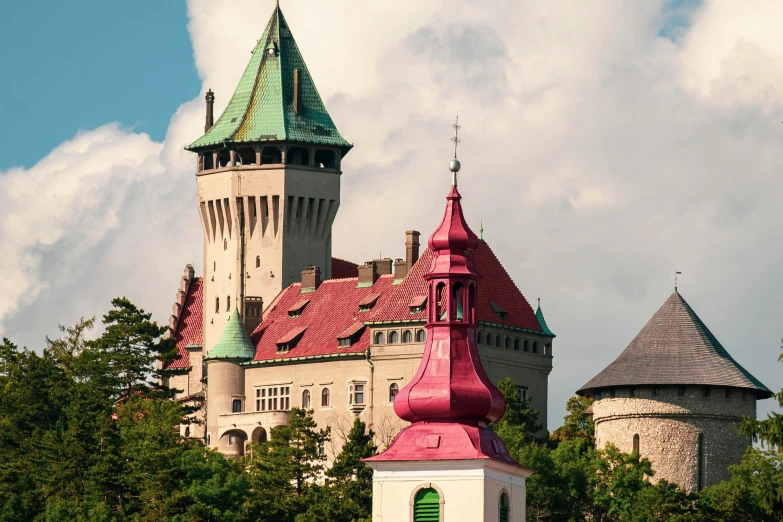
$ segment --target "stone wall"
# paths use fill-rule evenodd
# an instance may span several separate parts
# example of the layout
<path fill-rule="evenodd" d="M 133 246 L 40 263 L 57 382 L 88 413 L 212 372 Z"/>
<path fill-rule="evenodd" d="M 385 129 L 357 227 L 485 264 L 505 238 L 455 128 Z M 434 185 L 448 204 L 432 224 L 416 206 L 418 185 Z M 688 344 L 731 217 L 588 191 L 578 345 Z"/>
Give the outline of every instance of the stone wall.
<path fill-rule="evenodd" d="M 613 391 L 603 390 L 596 397 L 593 410 L 596 427 L 596 446 L 603 449 L 609 442 L 628 454 L 634 451 L 634 436 L 639 435 L 639 454 L 650 460 L 655 472 L 654 481 L 664 478 L 689 490 L 697 490 L 729 478 L 727 467 L 739 461 L 751 442 L 738 434 L 736 425 L 745 416 L 756 417 L 755 395 L 750 391 L 732 388 L 710 387 L 708 397 L 703 386 L 686 386 L 682 395 L 678 386 L 660 386 L 657 395 L 653 387 L 635 387 L 631 396 L 631 388 L 618 388 Z M 699 448 L 701 438 L 701 456 Z"/>

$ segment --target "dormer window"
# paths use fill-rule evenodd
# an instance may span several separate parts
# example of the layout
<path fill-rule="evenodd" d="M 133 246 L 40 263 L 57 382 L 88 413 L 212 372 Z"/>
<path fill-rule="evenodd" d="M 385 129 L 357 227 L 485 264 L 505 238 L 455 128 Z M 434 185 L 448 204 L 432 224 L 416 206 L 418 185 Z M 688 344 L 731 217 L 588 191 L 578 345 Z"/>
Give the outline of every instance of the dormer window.
<path fill-rule="evenodd" d="M 498 304 L 492 301 L 490 301 L 490 305 L 493 310 L 500 320 L 505 320 L 507 316 L 507 312 Z"/>
<path fill-rule="evenodd" d="M 300 317 L 305 308 L 309 303 L 311 299 L 302 299 L 296 303 L 288 309 L 288 317 L 293 318 Z"/>
<path fill-rule="evenodd" d="M 302 337 L 307 328 L 307 325 L 302 327 L 296 328 L 290 331 L 276 342 L 277 349 L 277 353 L 286 352 L 294 348 L 299 341 Z"/>
<path fill-rule="evenodd" d="M 361 332 L 364 330 L 365 326 L 362 322 L 356 322 L 337 336 L 338 342 L 338 347 L 349 347 L 361 336 Z"/>
<path fill-rule="evenodd" d="M 410 312 L 412 314 L 416 314 L 420 313 L 424 311 L 426 306 L 427 296 L 418 296 L 414 298 L 411 302 L 409 306 Z"/>
<path fill-rule="evenodd" d="M 359 304 L 359 312 L 365 312 L 369 311 L 373 308 L 381 294 L 368 294 Z"/>

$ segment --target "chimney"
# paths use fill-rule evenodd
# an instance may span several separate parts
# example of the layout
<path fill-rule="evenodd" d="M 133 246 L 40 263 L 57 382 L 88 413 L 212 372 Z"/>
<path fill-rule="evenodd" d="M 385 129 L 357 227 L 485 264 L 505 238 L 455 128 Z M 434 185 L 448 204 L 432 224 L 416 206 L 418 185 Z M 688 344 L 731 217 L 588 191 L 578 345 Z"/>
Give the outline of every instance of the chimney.
<path fill-rule="evenodd" d="M 378 270 L 377 265 L 375 261 L 368 261 L 358 267 L 358 278 L 357 285 L 372 285 L 378 278 Z"/>
<path fill-rule="evenodd" d="M 309 266 L 301 272 L 302 280 L 301 292 L 311 291 L 315 291 L 321 283 L 321 274 L 320 267 L 316 266 Z"/>
<path fill-rule="evenodd" d="M 299 113 L 301 110 L 301 70 L 297 67 L 293 72 L 293 78 L 294 82 L 293 89 L 293 108 L 295 113 Z"/>
<path fill-rule="evenodd" d="M 382 258 L 373 260 L 377 268 L 377 272 L 378 276 L 385 275 L 392 275 L 392 258 Z"/>
<path fill-rule="evenodd" d="M 419 258 L 419 240 L 420 232 L 413 230 L 408 230 L 406 233 L 406 259 L 407 271 L 410 271 L 413 266 Z"/>
<path fill-rule="evenodd" d="M 262 313 L 263 309 L 263 300 L 261 297 L 251 296 L 246 296 L 244 303 L 244 311 L 243 318 L 246 330 L 248 335 L 252 335 L 258 325 L 261 321 L 263 317 Z"/>
<path fill-rule="evenodd" d="M 395 280 L 400 280 L 404 278 L 407 274 L 407 263 L 405 260 L 397 258 L 394 263 L 394 276 Z"/>
<path fill-rule="evenodd" d="M 213 107 L 215 98 L 214 94 L 210 89 L 206 94 L 206 113 L 205 132 L 209 131 L 214 124 L 214 120 Z"/>

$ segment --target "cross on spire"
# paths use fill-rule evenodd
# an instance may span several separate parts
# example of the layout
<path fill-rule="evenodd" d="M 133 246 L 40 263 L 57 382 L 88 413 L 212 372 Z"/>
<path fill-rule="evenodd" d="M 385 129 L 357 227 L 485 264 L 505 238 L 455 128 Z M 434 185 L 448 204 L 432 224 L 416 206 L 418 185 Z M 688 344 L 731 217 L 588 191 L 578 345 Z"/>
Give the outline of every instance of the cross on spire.
<path fill-rule="evenodd" d="M 455 131 L 455 136 L 451 140 L 454 144 L 454 158 L 457 159 L 457 152 L 458 144 L 462 141 L 458 137 L 458 133 L 461 128 L 458 122 L 458 116 L 456 115 L 455 122 L 452 126 Z"/>
<path fill-rule="evenodd" d="M 676 271 L 675 274 L 675 292 L 678 292 L 678 276 L 682 274 L 682 272 L 680 271 Z"/>

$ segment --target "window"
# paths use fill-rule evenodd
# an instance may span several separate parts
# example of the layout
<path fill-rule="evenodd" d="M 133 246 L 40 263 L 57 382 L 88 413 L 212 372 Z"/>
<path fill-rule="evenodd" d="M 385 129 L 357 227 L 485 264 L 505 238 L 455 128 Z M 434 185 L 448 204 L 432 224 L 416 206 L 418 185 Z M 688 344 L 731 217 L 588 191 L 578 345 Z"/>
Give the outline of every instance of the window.
<path fill-rule="evenodd" d="M 217 262 L 213 261 L 213 272 L 217 271 L 216 270 L 216 263 Z"/>
<path fill-rule="evenodd" d="M 425 330 L 418 330 L 416 334 L 416 341 L 419 342 L 425 342 L 426 340 L 426 334 Z"/>
<path fill-rule="evenodd" d="M 319 440 L 317 450 L 318 456 L 322 457 L 325 456 L 325 444 L 324 440 Z"/>
<path fill-rule="evenodd" d="M 517 390 L 520 396 L 520 399 L 524 401 L 528 399 L 528 388 L 524 386 L 517 386 Z"/>
<path fill-rule="evenodd" d="M 525 352 L 529 352 L 529 342 L 528 340 L 524 340 L 523 345 L 523 351 Z"/>
<path fill-rule="evenodd" d="M 731 397 L 731 389 L 730 387 L 726 387 L 724 392 L 725 394 L 725 398 L 730 399 Z"/>
<path fill-rule="evenodd" d="M 364 384 L 354 384 L 349 386 L 349 405 L 364 405 Z"/>
<path fill-rule="evenodd" d="M 493 343 L 493 334 L 489 333 L 487 333 L 487 345 L 492 345 Z"/>
<path fill-rule="evenodd" d="M 661 387 L 656 385 L 656 386 L 653 387 L 653 395 L 656 396 L 660 396 L 661 392 Z"/>
<path fill-rule="evenodd" d="M 389 344 L 394 344 L 398 342 L 399 340 L 399 334 L 395 331 L 393 331 L 389 333 Z"/>
<path fill-rule="evenodd" d="M 232 413 L 238 413 L 242 412 L 242 401 L 239 399 L 234 399 L 232 402 Z"/>
<path fill-rule="evenodd" d="M 700 433 L 698 437 L 697 444 L 697 492 L 701 490 L 704 486 L 703 476 L 704 474 L 704 447 L 703 434 Z"/>
<path fill-rule="evenodd" d="M 411 330 L 407 330 L 403 332 L 402 338 L 402 342 L 405 343 L 411 343 L 413 338 Z"/>
<path fill-rule="evenodd" d="M 379 332 L 375 334 L 375 344 L 379 345 L 384 344 L 384 336 L 383 332 Z"/>
<path fill-rule="evenodd" d="M 260 261 L 260 256 L 257 256 L 256 259 L 256 268 L 260 268 L 261 260 Z"/>
<path fill-rule="evenodd" d="M 323 407 L 329 407 L 330 405 L 330 392 L 328 388 L 323 388 L 322 390 L 321 405 Z"/>
<path fill-rule="evenodd" d="M 538 345 L 537 341 L 534 341 L 532 344 L 532 353 L 537 353 L 538 351 Z"/>
<path fill-rule="evenodd" d="M 684 386 L 679 386 L 678 389 L 678 396 L 685 396 L 686 391 L 686 387 Z"/>
<path fill-rule="evenodd" d="M 228 444 L 229 446 L 233 446 L 235 443 L 235 436 L 233 435 L 229 435 L 228 440 Z"/>
<path fill-rule="evenodd" d="M 638 456 L 639 454 L 639 447 L 640 439 L 638 434 L 633 435 L 633 454 Z"/>
<path fill-rule="evenodd" d="M 311 395 L 309 390 L 304 390 L 302 393 L 302 408 L 310 408 L 311 402 Z"/>
<path fill-rule="evenodd" d="M 227 296 L 226 303 L 227 301 L 227 306 L 226 311 L 230 311 L 230 296 Z"/>
<path fill-rule="evenodd" d="M 519 351 L 520 349 L 520 338 L 519 340 L 518 338 L 514 340 L 514 349 L 515 351 Z"/>
<path fill-rule="evenodd" d="M 434 488 L 421 488 L 416 494 L 414 498 L 413 513 L 413 522 L 436 522 L 440 520 L 440 496 Z"/>
<path fill-rule="evenodd" d="M 711 388 L 708 386 L 703 386 L 703 396 L 706 397 L 710 397 L 711 393 Z"/>
<path fill-rule="evenodd" d="M 190 437 L 190 427 L 186 427 L 185 430 L 185 434 L 183 435 L 187 438 Z"/>
<path fill-rule="evenodd" d="M 288 411 L 290 408 L 290 386 L 272 386 L 270 387 L 256 388 L 256 411 Z"/>
<path fill-rule="evenodd" d="M 224 239 L 224 250 L 227 250 L 227 239 Z"/>
<path fill-rule="evenodd" d="M 509 337 L 506 337 L 504 341 L 504 345 L 506 349 L 510 349 L 511 345 L 511 341 Z"/>
<path fill-rule="evenodd" d="M 507 493 L 505 491 L 501 493 L 499 501 L 499 522 L 509 522 L 509 501 Z"/>
<path fill-rule="evenodd" d="M 215 302 L 215 312 L 218 313 L 219 313 L 219 297 L 216 297 Z"/>
<path fill-rule="evenodd" d="M 399 385 L 396 383 L 392 383 L 389 387 L 389 402 L 393 403 L 399 391 Z"/>
<path fill-rule="evenodd" d="M 483 344 L 483 332 L 478 332 L 477 335 L 477 343 L 482 344 Z"/>
<path fill-rule="evenodd" d="M 495 343 L 496 347 L 501 347 L 501 337 L 500 335 L 496 335 L 495 339 Z"/>

